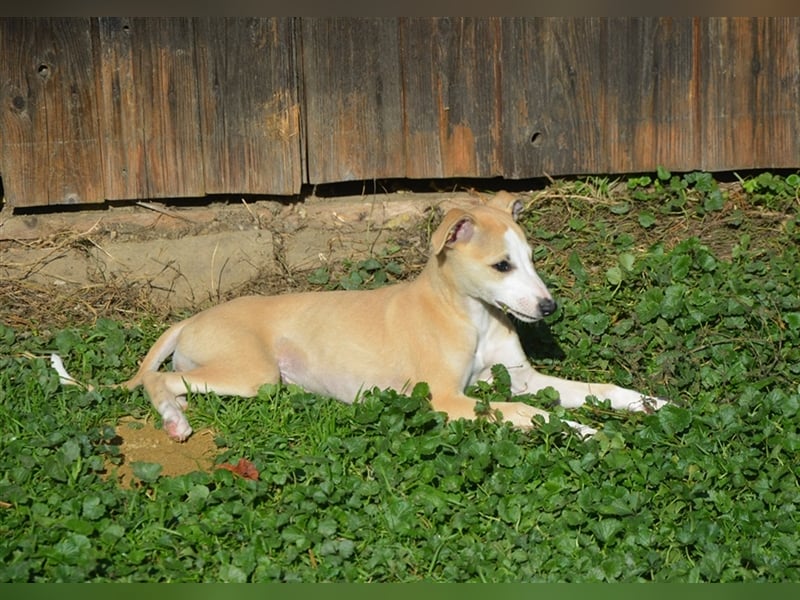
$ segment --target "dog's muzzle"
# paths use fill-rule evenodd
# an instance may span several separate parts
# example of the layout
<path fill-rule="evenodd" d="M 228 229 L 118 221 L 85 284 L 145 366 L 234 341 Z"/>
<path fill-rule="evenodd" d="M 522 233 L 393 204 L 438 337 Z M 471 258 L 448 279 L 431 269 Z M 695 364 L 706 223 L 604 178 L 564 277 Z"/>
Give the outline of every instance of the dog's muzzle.
<path fill-rule="evenodd" d="M 506 304 L 501 302 L 497 302 L 497 305 L 504 313 L 509 314 L 524 322 L 532 322 L 538 320 L 539 318 L 548 316 L 554 313 L 557 307 L 556 302 L 551 298 L 539 300 L 538 306 L 539 316 L 533 316 L 515 310 Z"/>
<path fill-rule="evenodd" d="M 552 314 L 556 311 L 557 307 L 557 303 L 551 298 L 546 298 L 539 301 L 539 310 L 542 316 L 548 316 Z"/>

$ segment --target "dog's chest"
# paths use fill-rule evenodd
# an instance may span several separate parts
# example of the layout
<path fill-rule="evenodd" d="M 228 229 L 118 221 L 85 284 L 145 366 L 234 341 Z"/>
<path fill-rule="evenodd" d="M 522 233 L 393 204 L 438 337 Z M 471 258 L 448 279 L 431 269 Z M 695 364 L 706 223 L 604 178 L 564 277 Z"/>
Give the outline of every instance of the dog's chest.
<path fill-rule="evenodd" d="M 467 384 L 474 384 L 477 380 L 491 379 L 491 367 L 497 364 L 502 364 L 509 368 L 528 364 L 520 347 L 519 339 L 512 325 L 503 314 L 493 314 L 487 310 L 486 318 L 477 321 L 479 327 Z"/>

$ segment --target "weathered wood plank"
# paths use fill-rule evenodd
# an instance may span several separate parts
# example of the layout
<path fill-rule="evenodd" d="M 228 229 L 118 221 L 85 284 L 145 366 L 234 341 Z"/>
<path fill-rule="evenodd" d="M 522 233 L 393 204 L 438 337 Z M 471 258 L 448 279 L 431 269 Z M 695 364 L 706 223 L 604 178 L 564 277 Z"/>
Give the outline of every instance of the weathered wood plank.
<path fill-rule="evenodd" d="M 112 200 L 147 198 L 148 190 L 143 129 L 140 125 L 142 119 L 137 90 L 138 76 L 134 69 L 133 37 L 129 20 L 120 18 L 104 18 L 99 20 L 100 94 L 104 182 L 106 197 Z"/>
<path fill-rule="evenodd" d="M 108 199 L 197 197 L 205 194 L 199 119 L 198 95 L 192 23 L 188 18 L 101 18 L 99 22 L 101 65 L 101 95 L 105 188 Z"/>
<path fill-rule="evenodd" d="M 647 171 L 661 165 L 676 169 L 686 168 L 697 160 L 697 114 L 693 70 L 693 27 L 690 19 L 573 19 L 544 18 L 540 19 L 504 19 L 503 24 L 503 81 L 498 100 L 502 105 L 502 140 L 505 176 L 512 178 L 589 173 Z"/>
<path fill-rule="evenodd" d="M 701 154 L 695 168 L 707 170 L 762 168 L 797 168 L 800 164 L 800 69 L 800 18 L 761 18 L 712 18 L 704 21 L 699 33 L 701 42 L 700 87 L 700 104 L 702 112 Z"/>
<path fill-rule="evenodd" d="M 699 110 L 696 86 L 694 31 L 692 18 L 613 18 L 605 21 L 604 58 L 601 73 L 604 84 L 602 126 L 601 133 L 608 157 L 604 171 L 627 172 L 653 171 L 659 166 L 678 171 L 692 169 L 699 161 Z"/>
<path fill-rule="evenodd" d="M 309 161 L 308 168 L 308 183 L 318 183 L 392 177 L 404 172 L 403 157 L 404 152 L 402 98 L 398 33 L 398 21 L 394 18 L 304 18 L 302 22 L 302 61 Z"/>
<path fill-rule="evenodd" d="M 195 21 L 196 46 L 198 59 L 198 79 L 205 183 L 206 193 L 298 194 L 303 180 L 302 144 L 300 133 L 300 106 L 296 81 L 295 46 L 293 20 L 288 18 L 234 19 L 204 18 Z"/>
<path fill-rule="evenodd" d="M 401 20 L 401 48 L 404 96 L 406 176 L 414 178 L 433 177 L 492 177 L 503 174 L 502 147 L 498 142 L 502 125 L 497 96 L 501 80 L 501 40 L 500 19 L 456 18 L 410 18 Z"/>
<path fill-rule="evenodd" d="M 2 150 L 0 162 L 6 199 L 13 207 L 21 207 L 98 202 L 103 200 L 102 174 L 99 168 L 100 151 L 96 141 L 98 137 L 98 116 L 95 91 L 95 75 L 89 19 L 27 19 L 0 19 L 0 80 L 2 86 L 2 119 L 0 126 Z"/>
<path fill-rule="evenodd" d="M 602 171 L 608 168 L 607 148 L 603 135 L 604 86 L 601 74 L 603 59 L 600 49 L 604 27 L 601 19 L 541 18 L 525 19 L 503 19 L 503 38 L 502 55 L 503 75 L 498 101 L 501 105 L 504 176 L 513 178 Z"/>

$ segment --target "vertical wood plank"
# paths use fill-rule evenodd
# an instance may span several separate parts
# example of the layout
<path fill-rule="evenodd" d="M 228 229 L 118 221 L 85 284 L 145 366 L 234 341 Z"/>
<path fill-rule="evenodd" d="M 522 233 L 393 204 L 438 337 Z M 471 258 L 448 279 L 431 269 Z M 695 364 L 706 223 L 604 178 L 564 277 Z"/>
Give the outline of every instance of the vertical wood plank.
<path fill-rule="evenodd" d="M 602 20 L 595 18 L 511 18 L 503 20 L 503 39 L 502 54 L 503 76 L 498 101 L 501 106 L 504 173 L 506 177 L 519 178 L 550 175 L 604 172 L 610 168 L 606 141 L 603 136 L 605 111 L 605 86 L 602 80 L 603 57 L 601 44 L 604 27 Z"/>
<path fill-rule="evenodd" d="M 659 165 L 675 171 L 691 170 L 699 161 L 700 139 L 698 128 L 699 111 L 696 82 L 693 24 L 691 18 L 613 18 L 606 21 L 605 53 L 602 71 L 605 88 L 605 113 L 602 118 L 602 134 L 607 146 L 609 170 L 620 172 L 654 171 Z"/>
<path fill-rule="evenodd" d="M 501 39 L 500 18 L 459 18 L 410 18 L 401 20 L 401 55 L 403 59 L 406 176 L 414 178 L 433 177 L 492 177 L 503 174 L 502 147 L 500 143 L 501 115 L 498 109 L 501 77 Z"/>
<path fill-rule="evenodd" d="M 105 186 L 108 199 L 201 197 L 205 193 L 200 133 L 197 83 L 192 22 L 186 18 L 102 18 L 99 25 L 100 37 L 103 138 L 103 150 L 105 158 Z"/>
<path fill-rule="evenodd" d="M 300 126 L 300 108 L 296 78 L 293 20 L 288 18 L 233 19 L 205 18 L 195 20 L 196 45 L 198 58 L 198 79 L 205 183 L 206 193 L 241 193 L 298 194 L 302 183 L 302 168 Z"/>
<path fill-rule="evenodd" d="M 403 123 L 398 32 L 398 21 L 394 18 L 304 18 L 302 22 L 303 51 L 302 74 L 304 82 L 308 156 L 308 182 L 315 183 L 393 177 L 406 171 L 403 162 Z"/>
<path fill-rule="evenodd" d="M 698 168 L 708 170 L 762 168 L 797 168 L 800 163 L 800 133 L 798 109 L 800 105 L 800 18 L 757 18 L 711 18 L 702 20 L 700 35 L 702 41 L 701 78 L 701 104 L 703 113 L 702 152 Z"/>
<path fill-rule="evenodd" d="M 142 108 L 139 104 L 137 85 L 139 79 L 134 68 L 133 36 L 130 20 L 121 18 L 100 18 L 99 23 L 100 88 L 104 184 L 108 199 L 142 199 L 148 197 L 147 173 L 145 163 L 144 138 Z"/>
<path fill-rule="evenodd" d="M 101 202 L 103 198 L 102 173 L 100 169 L 100 149 L 96 142 L 98 138 L 98 111 L 95 92 L 95 75 L 89 19 L 15 19 L 0 19 L 0 81 L 2 85 L 2 121 L 0 125 L 2 154 L 0 161 L 6 199 L 12 207 L 20 207 Z"/>

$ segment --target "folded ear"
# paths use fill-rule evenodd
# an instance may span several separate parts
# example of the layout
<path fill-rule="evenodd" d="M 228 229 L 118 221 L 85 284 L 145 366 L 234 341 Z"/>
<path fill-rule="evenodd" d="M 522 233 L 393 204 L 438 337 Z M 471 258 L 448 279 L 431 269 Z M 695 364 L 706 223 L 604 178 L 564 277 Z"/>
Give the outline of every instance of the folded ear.
<path fill-rule="evenodd" d="M 469 241 L 474 233 L 474 218 L 467 212 L 461 209 L 455 208 L 448 211 L 445 215 L 441 223 L 432 235 L 431 241 L 433 253 L 438 254 L 446 247 L 451 247 L 456 243 Z"/>
<path fill-rule="evenodd" d="M 515 222 L 517 221 L 524 207 L 524 205 L 521 199 L 505 191 L 500 191 L 488 201 L 487 205 L 510 213 Z"/>

